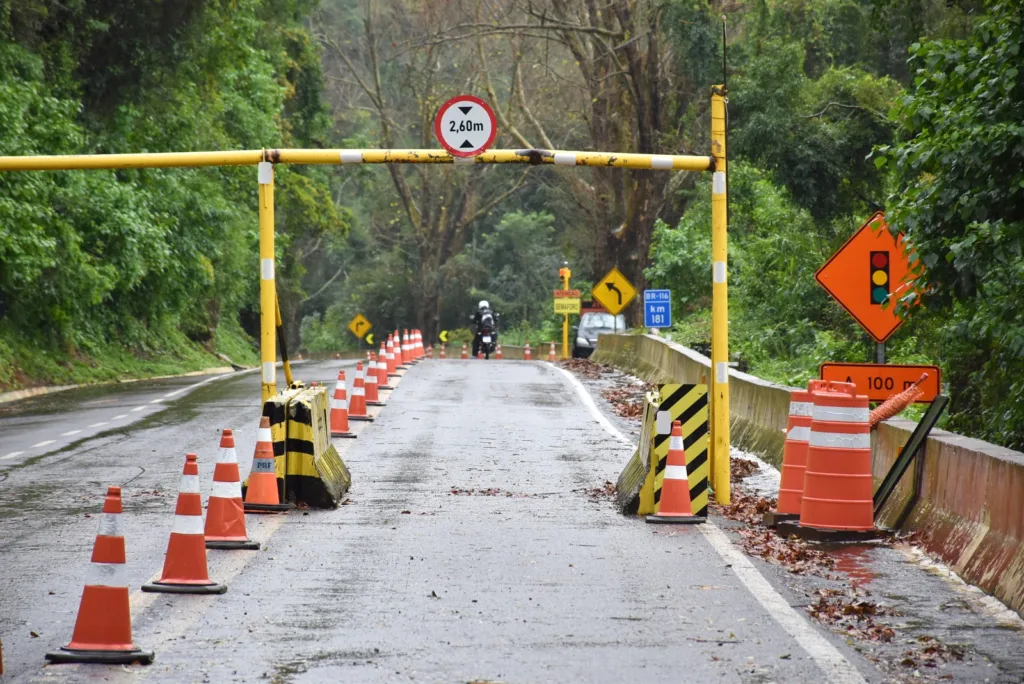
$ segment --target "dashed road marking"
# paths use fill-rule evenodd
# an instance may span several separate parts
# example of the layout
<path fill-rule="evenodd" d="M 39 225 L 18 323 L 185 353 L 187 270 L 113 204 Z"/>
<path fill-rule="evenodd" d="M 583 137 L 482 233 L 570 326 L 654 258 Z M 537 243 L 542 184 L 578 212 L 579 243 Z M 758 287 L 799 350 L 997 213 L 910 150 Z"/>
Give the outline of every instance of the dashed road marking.
<path fill-rule="evenodd" d="M 83 431 L 81 430 L 71 430 L 61 434 L 61 436 L 71 436 L 79 433 Z"/>
<path fill-rule="evenodd" d="M 15 451 L 17 452 L 12 452 L 0 457 L 0 460 L 6 460 L 14 458 L 23 454 L 23 451 Z"/>
<path fill-rule="evenodd" d="M 135 408 L 131 409 L 131 412 L 138 412 L 146 409 L 147 408 L 144 404 L 143 406 L 139 406 Z"/>
<path fill-rule="evenodd" d="M 745 587 L 767 612 L 797 643 L 811 658 L 827 677 L 828 682 L 842 684 L 866 684 L 866 680 L 841 652 L 823 636 L 780 595 L 749 560 L 712 521 L 708 520 L 705 524 L 699 526 L 704 537 Z M 582 402 L 607 432 L 626 443 L 633 443 L 602 415 L 586 388 L 568 370 L 549 364 L 561 371 L 576 390 Z"/>
<path fill-rule="evenodd" d="M 45 440 L 32 445 L 31 449 L 32 448 L 38 448 L 47 446 L 51 444 L 55 443 L 56 440 Z"/>
<path fill-rule="evenodd" d="M 121 414 L 116 416 L 115 416 L 110 420 L 118 420 L 123 419 L 127 417 L 127 414 Z"/>
<path fill-rule="evenodd" d="M 88 426 L 90 428 L 95 428 L 103 426 L 107 424 L 107 423 L 108 422 L 104 421 L 102 422 L 98 422 Z"/>

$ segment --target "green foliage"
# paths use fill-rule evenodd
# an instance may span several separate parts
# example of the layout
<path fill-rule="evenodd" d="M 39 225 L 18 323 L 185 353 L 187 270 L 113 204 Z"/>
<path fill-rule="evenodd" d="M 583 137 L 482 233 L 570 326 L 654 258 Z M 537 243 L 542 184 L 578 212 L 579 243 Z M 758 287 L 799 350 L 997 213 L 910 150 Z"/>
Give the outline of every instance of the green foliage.
<path fill-rule="evenodd" d="M 878 164 L 893 163 L 899 185 L 891 200 L 889 217 L 892 228 L 904 232 L 920 260 L 915 282 L 925 305 L 946 309 L 952 315 L 944 333 L 955 368 L 953 376 L 960 393 L 951 406 L 952 424 L 1016 448 L 1024 447 L 1024 325 L 1019 313 L 1024 291 L 1024 70 L 1024 22 L 1017 2 L 993 2 L 966 39 L 924 41 L 911 49 L 914 88 L 894 107 L 893 116 L 900 124 L 900 142 L 881 149 Z"/>

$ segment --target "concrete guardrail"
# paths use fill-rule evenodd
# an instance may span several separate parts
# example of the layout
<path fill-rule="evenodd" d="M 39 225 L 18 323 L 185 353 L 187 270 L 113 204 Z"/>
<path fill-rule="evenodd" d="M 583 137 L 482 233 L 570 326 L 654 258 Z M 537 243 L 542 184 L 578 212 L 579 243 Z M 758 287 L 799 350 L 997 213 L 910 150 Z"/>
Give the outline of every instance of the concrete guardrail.
<path fill-rule="evenodd" d="M 908 470 L 880 516 L 879 525 L 893 526 L 908 506 L 914 506 L 901 529 L 918 532 L 923 546 L 948 564 L 962 578 L 991 594 L 1024 617 L 1024 454 L 935 428 L 926 443 L 918 501 L 913 502 L 914 467 Z M 781 465 L 790 388 L 730 369 L 730 421 L 733 446 L 753 452 L 777 466 Z M 710 360 L 695 351 L 652 335 L 603 335 L 592 360 L 620 368 L 648 381 L 696 383 L 710 376 Z M 884 422 L 872 432 L 873 474 L 876 485 L 883 479 L 916 425 L 913 421 L 895 419 Z"/>

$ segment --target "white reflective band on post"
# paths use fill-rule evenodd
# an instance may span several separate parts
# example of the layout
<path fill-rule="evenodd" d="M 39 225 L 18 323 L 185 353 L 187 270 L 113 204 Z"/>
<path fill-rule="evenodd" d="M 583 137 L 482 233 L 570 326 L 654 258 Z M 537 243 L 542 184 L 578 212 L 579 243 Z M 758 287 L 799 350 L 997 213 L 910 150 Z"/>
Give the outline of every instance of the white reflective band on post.
<path fill-rule="evenodd" d="M 264 362 L 262 365 L 262 378 L 264 383 L 276 383 L 276 368 L 274 362 Z"/>
<path fill-rule="evenodd" d="M 554 164 L 559 165 L 576 166 L 576 157 L 575 153 L 559 152 L 554 153 Z"/>
<path fill-rule="evenodd" d="M 275 460 L 270 458 L 256 458 L 253 460 L 252 473 L 276 473 Z"/>
<path fill-rule="evenodd" d="M 220 447 L 216 463 L 237 463 L 237 456 L 234 447 Z"/>
<path fill-rule="evenodd" d="M 866 432 L 858 433 L 841 433 L 821 432 L 812 430 L 810 433 L 809 444 L 812 447 L 841 448 L 844 449 L 870 449 L 870 433 Z"/>
<path fill-rule="evenodd" d="M 274 280 L 275 276 L 275 271 L 274 260 L 269 258 L 265 259 L 261 259 L 261 280 Z"/>
<path fill-rule="evenodd" d="M 363 387 L 354 387 L 352 392 L 353 396 L 364 396 L 365 394 L 365 388 Z"/>
<path fill-rule="evenodd" d="M 667 435 L 671 434 L 671 429 L 672 423 L 671 414 L 667 411 L 658 411 L 656 415 L 656 433 L 660 435 Z"/>
<path fill-rule="evenodd" d="M 262 185 L 272 184 L 273 180 L 273 165 L 268 162 L 260 162 L 258 165 L 258 183 Z"/>
<path fill-rule="evenodd" d="M 258 428 L 257 437 L 257 442 L 271 442 L 273 441 L 271 429 L 269 427 L 265 428 L 260 427 L 262 428 Z"/>
<path fill-rule="evenodd" d="M 199 483 L 198 475 L 183 475 L 180 482 L 179 493 L 200 493 Z"/>
<path fill-rule="evenodd" d="M 99 525 L 98 535 L 103 536 L 124 537 L 124 527 L 121 514 L 103 513 Z"/>
<path fill-rule="evenodd" d="M 340 159 L 343 164 L 357 164 L 363 162 L 363 152 L 360 150 L 341 150 L 340 155 Z"/>
<path fill-rule="evenodd" d="M 795 441 L 808 441 L 811 433 L 810 427 L 804 426 L 795 426 L 788 432 L 787 439 Z"/>
<path fill-rule="evenodd" d="M 727 275 L 727 267 L 725 262 L 721 261 L 716 261 L 713 265 L 713 283 L 725 283 Z"/>
<path fill-rule="evenodd" d="M 241 484 L 238 482 L 224 482 L 214 481 L 210 497 L 213 498 L 236 499 L 240 499 L 242 495 L 241 490 Z"/>
<path fill-rule="evenodd" d="M 91 563 L 86 575 L 85 585 L 90 586 L 123 587 L 127 588 L 128 584 L 125 575 L 125 565 L 121 563 L 99 563 L 95 562 Z"/>
<path fill-rule="evenodd" d="M 677 436 L 673 435 L 670 439 L 669 446 L 669 451 L 684 451 L 684 444 L 682 436 Z"/>
<path fill-rule="evenodd" d="M 789 411 L 789 416 L 796 416 L 809 417 L 813 415 L 813 410 L 814 406 L 813 402 L 801 402 L 791 401 Z"/>
<path fill-rule="evenodd" d="M 713 194 L 724 194 L 726 191 L 726 180 L 725 173 L 720 171 L 713 172 Z"/>
<path fill-rule="evenodd" d="M 200 515 L 175 515 L 174 521 L 171 534 L 200 535 L 204 534 L 204 528 L 203 517 Z"/>
<path fill-rule="evenodd" d="M 718 362 L 716 365 L 716 383 L 721 384 L 728 384 L 728 366 L 726 362 Z"/>
<path fill-rule="evenodd" d="M 673 480 L 688 481 L 688 476 L 686 467 L 681 465 L 667 465 L 664 471 L 664 479 L 669 480 Z"/>
<path fill-rule="evenodd" d="M 813 420 L 830 422 L 869 423 L 869 409 L 866 407 L 843 407 L 815 405 L 813 411 Z"/>
<path fill-rule="evenodd" d="M 672 157 L 663 155 L 654 155 L 651 159 L 651 168 L 656 169 L 669 170 L 673 169 L 673 161 Z"/>

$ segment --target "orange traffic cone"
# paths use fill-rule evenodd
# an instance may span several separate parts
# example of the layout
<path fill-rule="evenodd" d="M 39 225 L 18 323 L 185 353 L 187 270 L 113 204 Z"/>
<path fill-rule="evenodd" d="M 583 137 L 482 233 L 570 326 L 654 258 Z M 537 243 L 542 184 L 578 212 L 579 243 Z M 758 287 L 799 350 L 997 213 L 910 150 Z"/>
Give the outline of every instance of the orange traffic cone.
<path fill-rule="evenodd" d="M 348 419 L 348 403 L 346 389 L 346 380 L 344 371 L 340 370 L 338 376 L 333 397 L 331 401 L 330 420 L 331 437 L 357 438 L 357 435 L 350 431 Z"/>
<path fill-rule="evenodd" d="M 856 386 L 851 383 L 829 382 L 812 393 L 814 403 L 807 456 L 799 526 L 816 530 L 865 532 L 874 531 L 873 504 L 872 455 L 870 440 L 869 407 L 867 395 L 856 395 Z"/>
<path fill-rule="evenodd" d="M 391 334 L 389 334 L 387 342 L 387 356 L 386 354 L 387 371 L 389 376 L 400 377 L 397 371 L 398 360 L 396 354 L 395 341 Z"/>
<path fill-rule="evenodd" d="M 186 456 L 175 513 L 175 517 L 160 580 L 141 586 L 144 592 L 203 594 L 221 594 L 227 591 L 226 585 L 214 583 L 209 579 L 202 512 L 202 502 L 199 488 L 197 455 L 192 452 Z"/>
<path fill-rule="evenodd" d="M 468 352 L 467 345 L 464 343 L 462 347 L 461 357 L 460 358 L 464 360 L 468 358 Z"/>
<path fill-rule="evenodd" d="M 378 390 L 393 390 L 395 387 L 388 385 L 388 372 L 387 355 L 385 343 L 382 340 L 380 351 L 377 357 L 377 372 Z"/>
<path fill-rule="evenodd" d="M 226 428 L 222 433 L 218 458 L 214 471 L 213 488 L 209 498 L 204 533 L 207 548 L 237 550 L 260 550 L 260 544 L 249 539 L 247 535 L 243 505 L 239 471 L 232 430 Z"/>
<path fill-rule="evenodd" d="M 495 357 L 498 361 L 503 359 L 501 344 L 499 342 L 496 347 L 496 353 Z"/>
<path fill-rule="evenodd" d="M 704 523 L 704 517 L 693 515 L 683 438 L 680 421 L 673 421 L 658 512 L 645 518 L 647 523 Z"/>
<path fill-rule="evenodd" d="M 555 342 L 550 342 L 550 348 L 549 352 L 548 361 L 553 363 L 557 361 L 557 358 L 555 348 Z"/>
<path fill-rule="evenodd" d="M 385 402 L 381 400 L 378 390 L 378 370 L 375 356 L 371 352 L 367 371 L 365 377 L 365 392 L 366 404 L 369 406 L 384 406 Z"/>
<path fill-rule="evenodd" d="M 407 367 L 411 366 L 413 361 L 412 356 L 412 347 L 408 329 L 403 330 L 401 350 L 401 361 L 403 365 Z"/>
<path fill-rule="evenodd" d="M 796 390 L 791 393 L 778 499 L 776 511 L 764 514 L 764 523 L 772 528 L 779 522 L 799 518 L 804 482 L 804 478 L 813 406 L 813 398 L 810 391 Z M 812 380 L 812 387 L 822 381 Z"/>
<path fill-rule="evenodd" d="M 532 354 L 530 344 L 528 340 L 526 340 L 524 350 L 524 360 L 532 360 Z"/>
<path fill-rule="evenodd" d="M 361 362 L 357 362 L 351 401 L 349 405 L 349 417 L 351 420 L 364 421 L 372 421 L 375 419 L 367 413 L 367 403 L 365 393 L 365 386 L 363 376 L 363 366 Z"/>
<path fill-rule="evenodd" d="M 446 359 L 446 347 L 443 343 L 440 346 L 440 351 L 439 358 L 442 359 Z"/>
<path fill-rule="evenodd" d="M 422 340 L 422 335 L 418 328 L 415 332 L 415 338 L 416 350 L 418 358 L 423 358 L 425 354 L 424 348 Z"/>
<path fill-rule="evenodd" d="M 282 504 L 277 479 L 276 462 L 269 418 L 262 415 L 259 426 L 256 445 L 243 506 L 245 513 L 277 513 L 295 508 L 292 504 Z"/>
<path fill-rule="evenodd" d="M 426 358 L 430 360 L 434 360 L 433 359 L 434 348 L 432 344 L 428 346 L 426 354 Z"/>
<path fill-rule="evenodd" d="M 140 650 L 132 642 L 129 590 L 124 570 L 126 559 L 122 514 L 121 487 L 110 486 L 107 492 L 91 559 L 92 566 L 86 580 L 71 642 L 57 651 L 45 654 L 50 663 L 103 663 L 110 664 L 153 663 L 154 652 Z"/>

